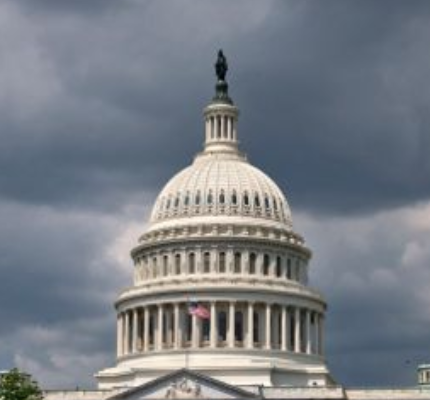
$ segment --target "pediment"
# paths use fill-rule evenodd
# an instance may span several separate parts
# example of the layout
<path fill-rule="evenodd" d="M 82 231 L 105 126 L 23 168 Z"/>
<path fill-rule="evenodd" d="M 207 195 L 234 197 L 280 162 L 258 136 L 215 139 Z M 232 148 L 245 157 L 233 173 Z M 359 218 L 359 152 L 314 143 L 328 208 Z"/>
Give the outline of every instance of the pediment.
<path fill-rule="evenodd" d="M 172 373 L 159 378 L 111 397 L 107 400 L 140 400 L 163 399 L 255 399 L 259 398 L 255 394 L 214 379 L 202 374 L 185 369 L 181 369 Z"/>

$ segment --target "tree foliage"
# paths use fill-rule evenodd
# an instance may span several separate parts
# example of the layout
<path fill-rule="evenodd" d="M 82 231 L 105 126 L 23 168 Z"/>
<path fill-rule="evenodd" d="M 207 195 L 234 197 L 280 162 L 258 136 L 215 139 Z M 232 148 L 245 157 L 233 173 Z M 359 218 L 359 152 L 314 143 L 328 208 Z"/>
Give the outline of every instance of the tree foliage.
<path fill-rule="evenodd" d="M 33 381 L 29 375 L 22 372 L 15 368 L 0 376 L 0 400 L 38 400 L 43 399 L 42 392 L 38 386 L 37 382 Z"/>

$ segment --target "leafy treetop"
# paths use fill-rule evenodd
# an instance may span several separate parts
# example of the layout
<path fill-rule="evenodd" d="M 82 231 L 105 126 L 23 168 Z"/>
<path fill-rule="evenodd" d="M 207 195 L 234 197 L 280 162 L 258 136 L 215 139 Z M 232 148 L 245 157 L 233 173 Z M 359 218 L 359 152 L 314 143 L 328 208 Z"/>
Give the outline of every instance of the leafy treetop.
<path fill-rule="evenodd" d="M 39 400 L 43 399 L 42 392 L 38 386 L 37 382 L 33 381 L 29 375 L 20 371 L 16 367 L 8 372 L 0 376 L 0 400 Z"/>

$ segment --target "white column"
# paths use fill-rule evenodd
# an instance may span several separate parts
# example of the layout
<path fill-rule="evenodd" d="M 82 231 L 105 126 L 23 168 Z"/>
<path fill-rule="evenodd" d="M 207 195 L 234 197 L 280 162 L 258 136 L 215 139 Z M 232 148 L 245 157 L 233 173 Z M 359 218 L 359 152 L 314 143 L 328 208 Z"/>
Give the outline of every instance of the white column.
<path fill-rule="evenodd" d="M 234 254 L 233 249 L 228 249 L 226 253 L 226 272 L 229 274 L 233 274 L 234 272 Z"/>
<path fill-rule="evenodd" d="M 218 331 L 217 322 L 216 305 L 215 301 L 212 301 L 210 305 L 210 346 L 211 348 L 215 348 L 217 347 Z"/>
<path fill-rule="evenodd" d="M 269 276 L 271 277 L 275 277 L 276 275 L 276 261 L 277 257 L 276 254 L 270 254 L 270 259 Z M 264 199 L 260 200 L 263 202 L 264 202 Z M 264 205 L 263 205 L 264 207 L 266 206 Z"/>
<path fill-rule="evenodd" d="M 159 303 L 158 308 L 158 312 L 157 331 L 157 335 L 156 346 L 157 350 L 162 350 L 163 344 L 163 305 Z"/>
<path fill-rule="evenodd" d="M 231 117 L 227 117 L 227 131 L 228 139 L 232 139 L 232 124 Z"/>
<path fill-rule="evenodd" d="M 199 347 L 198 338 L 198 332 L 197 319 L 196 315 L 192 315 L 191 319 L 192 319 L 191 339 L 191 343 L 193 348 L 195 348 Z"/>
<path fill-rule="evenodd" d="M 265 348 L 267 349 L 271 349 L 271 304 L 267 303 L 266 305 L 265 322 Z"/>
<path fill-rule="evenodd" d="M 311 354 L 311 331 L 310 314 L 310 310 L 308 309 L 306 309 L 306 352 L 307 354 Z"/>
<path fill-rule="evenodd" d="M 218 251 L 214 249 L 213 248 L 210 252 L 210 273 L 217 273 L 215 272 L 219 269 L 217 268 L 218 262 Z M 215 194 L 214 195 L 215 197 Z"/>
<path fill-rule="evenodd" d="M 132 327 L 133 325 L 132 336 L 132 353 L 137 353 L 138 333 L 138 312 L 137 308 L 132 311 L 133 313 L 133 320 Z"/>
<path fill-rule="evenodd" d="M 260 275 L 259 276 L 263 275 L 264 253 L 257 253 L 256 262 L 256 275 Z M 252 203 L 253 199 L 253 198 L 251 197 L 250 200 Z M 253 196 L 252 195 L 251 193 L 250 196 Z"/>
<path fill-rule="evenodd" d="M 295 333 L 294 340 L 294 351 L 298 353 L 299 352 L 301 351 L 301 345 L 300 341 L 301 333 L 301 325 L 300 310 L 297 306 L 295 309 L 294 325 L 295 323 L 294 330 L 294 335 Z"/>
<path fill-rule="evenodd" d="M 188 274 L 188 267 L 187 263 L 188 263 L 187 257 L 187 253 L 186 253 L 185 249 L 183 249 L 180 254 L 181 254 L 181 264 L 180 268 L 181 270 L 181 274 Z"/>
<path fill-rule="evenodd" d="M 121 357 L 123 354 L 123 318 L 122 313 L 118 313 L 117 318 L 117 357 Z"/>
<path fill-rule="evenodd" d="M 144 352 L 147 352 L 149 349 L 149 313 L 150 311 L 148 306 L 144 307 L 144 335 L 143 344 Z"/>
<path fill-rule="evenodd" d="M 252 302 L 248 302 L 248 306 L 247 327 L 247 348 L 251 348 L 250 349 L 254 347 L 254 326 L 253 324 L 254 320 L 253 315 L 254 313 L 253 304 Z"/>
<path fill-rule="evenodd" d="M 249 274 L 249 251 L 245 250 L 243 250 L 241 256 L 241 273 L 244 274 Z M 241 202 L 241 199 L 240 200 Z"/>
<path fill-rule="evenodd" d="M 205 133 L 206 141 L 207 143 L 210 139 L 210 120 L 211 119 L 207 118 L 205 120 Z"/>
<path fill-rule="evenodd" d="M 202 254 L 202 250 L 201 248 L 197 248 L 195 254 L 196 252 L 196 274 L 199 274 L 203 272 L 203 264 L 202 260 L 203 260 Z"/>
<path fill-rule="evenodd" d="M 231 301 L 229 304 L 229 309 L 228 336 L 228 346 L 232 348 L 233 347 L 235 347 L 235 303 Z"/>
<path fill-rule="evenodd" d="M 174 348 L 177 349 L 181 347 L 180 344 L 180 340 L 182 328 L 180 325 L 179 304 L 175 302 L 174 307 Z"/>
<path fill-rule="evenodd" d="M 281 308 L 281 350 L 286 352 L 287 348 L 287 309 L 285 305 L 282 305 Z"/>
<path fill-rule="evenodd" d="M 124 339 L 125 345 L 125 349 L 124 353 L 127 354 L 129 354 L 130 350 L 130 341 L 129 343 L 130 335 L 130 315 L 128 311 L 126 311 L 125 314 L 125 341 Z"/>

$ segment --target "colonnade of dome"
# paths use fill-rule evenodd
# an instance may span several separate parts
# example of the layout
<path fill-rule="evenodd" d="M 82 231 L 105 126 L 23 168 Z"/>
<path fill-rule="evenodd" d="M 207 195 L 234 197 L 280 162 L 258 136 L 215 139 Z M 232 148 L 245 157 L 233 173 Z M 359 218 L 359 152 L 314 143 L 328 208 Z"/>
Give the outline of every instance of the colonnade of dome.
<path fill-rule="evenodd" d="M 124 310 L 118 314 L 118 341 L 117 345 L 118 357 L 124 357 L 168 350 L 234 348 L 302 353 L 310 355 L 323 355 L 323 326 L 324 314 L 320 311 L 287 304 L 267 303 L 260 301 L 223 301 L 209 300 L 200 303 L 210 311 L 210 319 L 202 319 L 188 313 L 189 302 L 170 302 L 159 304 L 152 303 Z"/>

